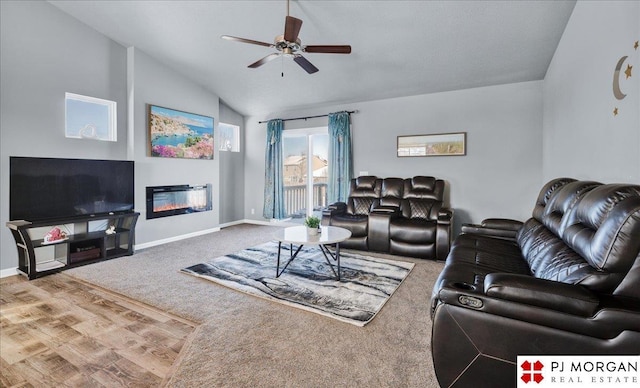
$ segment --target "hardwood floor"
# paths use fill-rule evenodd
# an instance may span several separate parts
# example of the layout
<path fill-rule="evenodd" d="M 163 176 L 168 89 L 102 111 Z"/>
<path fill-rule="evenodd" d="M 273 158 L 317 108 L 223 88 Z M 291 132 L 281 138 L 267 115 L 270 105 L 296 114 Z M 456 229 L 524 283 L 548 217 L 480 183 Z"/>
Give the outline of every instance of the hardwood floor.
<path fill-rule="evenodd" d="M 160 386 L 170 376 L 182 348 L 198 324 L 173 316 L 141 303 L 76 280 L 67 275 L 61 273 L 30 281 L 18 275 L 0 279 L 0 387 L 67 386 L 116 387 L 120 386 L 153 387 Z"/>

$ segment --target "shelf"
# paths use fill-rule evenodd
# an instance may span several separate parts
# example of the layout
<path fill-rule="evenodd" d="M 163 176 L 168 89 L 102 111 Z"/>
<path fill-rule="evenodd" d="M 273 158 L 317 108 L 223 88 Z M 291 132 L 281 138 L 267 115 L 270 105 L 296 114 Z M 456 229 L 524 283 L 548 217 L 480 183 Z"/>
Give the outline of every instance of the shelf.
<path fill-rule="evenodd" d="M 39 263 L 36 263 L 36 272 L 42 272 L 51 270 L 64 267 L 66 266 L 66 264 L 57 260 L 52 260 L 50 261 L 43 262 Z"/>
<path fill-rule="evenodd" d="M 111 258 L 112 257 L 117 257 L 126 255 L 128 252 L 128 250 L 123 248 L 112 248 L 114 249 L 110 249 L 106 250 L 106 256 Z"/>
<path fill-rule="evenodd" d="M 34 248 L 46 246 L 50 246 L 65 243 L 72 243 L 95 239 L 98 239 L 110 236 L 114 236 L 118 234 L 123 234 L 131 231 L 128 229 L 120 228 L 116 228 L 116 232 L 113 234 L 108 234 L 103 231 L 97 231 L 93 232 L 76 234 L 70 235 L 64 240 L 53 242 L 49 242 L 45 243 L 43 239 L 38 239 L 32 241 Z"/>
<path fill-rule="evenodd" d="M 66 219 L 32 222 L 21 220 L 10 221 L 5 224 L 11 231 L 18 249 L 19 273 L 23 274 L 29 279 L 33 279 L 66 269 L 110 259 L 133 254 L 135 226 L 140 213 L 134 212 L 120 214 L 111 214 L 99 216 L 71 217 Z M 45 242 L 43 238 L 31 240 L 32 233 L 42 237 L 42 231 L 36 231 L 31 229 L 53 227 L 61 224 L 71 225 L 69 229 L 79 233 L 69 234 L 66 239 L 53 242 Z M 115 228 L 115 233 L 107 234 L 105 230 L 86 232 L 92 228 L 91 222 L 99 221 L 111 228 Z M 92 252 L 83 253 L 80 249 L 90 247 Z M 54 247 L 53 251 L 39 248 Z"/>

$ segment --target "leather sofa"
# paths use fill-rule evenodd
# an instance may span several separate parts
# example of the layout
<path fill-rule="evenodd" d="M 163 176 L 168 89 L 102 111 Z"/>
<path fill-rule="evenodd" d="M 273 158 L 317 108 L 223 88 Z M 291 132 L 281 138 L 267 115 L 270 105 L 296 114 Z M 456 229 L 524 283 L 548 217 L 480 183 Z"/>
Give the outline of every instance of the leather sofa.
<path fill-rule="evenodd" d="M 421 258 L 444 260 L 449 252 L 451 233 L 452 211 L 443 205 L 445 181 L 433 177 L 421 176 L 406 179 L 398 178 L 379 178 L 375 176 L 361 176 L 351 180 L 349 197 L 346 202 L 339 202 L 331 205 L 323 212 L 322 225 L 343 227 L 350 230 L 352 234 L 351 238 L 341 243 L 341 247 L 361 250 L 381 252 Z"/>
<path fill-rule="evenodd" d="M 432 293 L 432 352 L 435 371 L 441 387 L 515 387 L 518 376 L 517 355 L 631 355 L 640 353 L 640 185 L 609 184 L 560 178 L 547 183 L 541 190 L 533 210 L 532 217 L 525 222 L 503 219 L 489 219 L 478 225 L 464 225 L 460 236 L 455 241 Z"/>

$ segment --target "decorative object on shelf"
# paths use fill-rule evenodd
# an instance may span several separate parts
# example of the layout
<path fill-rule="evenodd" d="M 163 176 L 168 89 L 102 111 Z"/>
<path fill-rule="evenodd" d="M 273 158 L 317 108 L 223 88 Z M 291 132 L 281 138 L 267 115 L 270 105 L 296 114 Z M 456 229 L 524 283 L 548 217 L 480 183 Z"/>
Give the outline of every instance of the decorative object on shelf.
<path fill-rule="evenodd" d="M 106 234 L 111 235 L 116 233 L 116 229 L 115 225 L 110 225 L 105 231 Z"/>
<path fill-rule="evenodd" d="M 310 216 L 305 219 L 304 223 L 307 228 L 307 233 L 310 235 L 316 235 L 321 232 L 320 225 L 320 220 L 318 217 L 314 216 Z"/>
<path fill-rule="evenodd" d="M 45 244 L 49 244 L 58 242 L 63 241 L 68 239 L 68 231 L 64 231 L 59 227 L 57 226 L 53 228 L 44 236 L 44 242 Z"/>
<path fill-rule="evenodd" d="M 205 159 L 212 160 L 214 153 L 214 119 L 211 117 L 175 110 L 149 104 L 149 115 L 148 119 L 150 150 L 151 156 L 171 158 Z"/>
<path fill-rule="evenodd" d="M 403 157 L 426 156 L 461 156 L 466 155 L 466 132 L 461 132 L 457 133 L 450 133 L 423 135 L 397 136 L 397 157 Z"/>

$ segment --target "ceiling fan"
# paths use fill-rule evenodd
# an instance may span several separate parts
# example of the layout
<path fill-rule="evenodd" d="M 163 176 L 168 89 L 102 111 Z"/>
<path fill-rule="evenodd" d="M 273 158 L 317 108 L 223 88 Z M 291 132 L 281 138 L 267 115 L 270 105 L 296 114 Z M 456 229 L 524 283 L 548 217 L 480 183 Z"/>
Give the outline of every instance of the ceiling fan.
<path fill-rule="evenodd" d="M 300 54 L 302 52 L 315 53 L 347 54 L 351 53 L 351 45 L 303 45 L 298 37 L 303 21 L 289 15 L 289 0 L 287 0 L 287 14 L 285 22 L 284 34 L 276 36 L 273 43 L 269 43 L 227 35 L 222 35 L 221 38 L 227 40 L 275 48 L 277 52 L 270 54 L 248 66 L 250 68 L 257 68 L 278 57 L 292 57 L 294 61 L 308 73 L 312 74 L 320 70 Z"/>

